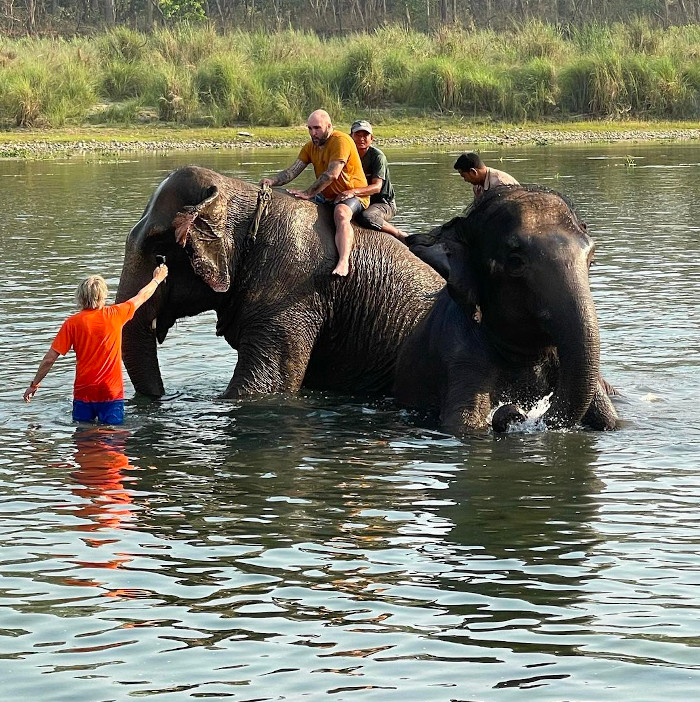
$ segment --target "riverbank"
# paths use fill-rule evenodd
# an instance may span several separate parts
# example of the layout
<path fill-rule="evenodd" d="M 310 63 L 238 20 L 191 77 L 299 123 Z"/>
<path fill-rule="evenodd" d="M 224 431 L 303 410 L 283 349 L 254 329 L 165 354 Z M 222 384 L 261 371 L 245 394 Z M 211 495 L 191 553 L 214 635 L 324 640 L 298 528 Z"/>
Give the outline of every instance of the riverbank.
<path fill-rule="evenodd" d="M 116 157 L 124 153 L 269 148 L 295 148 L 303 144 L 307 137 L 304 124 L 292 127 L 186 128 L 150 127 L 121 129 L 93 127 L 43 130 L 37 129 L 18 129 L 0 133 L 0 158 L 33 159 L 60 158 L 91 154 Z M 654 141 L 690 141 L 700 139 L 700 122 L 585 122 L 530 125 L 456 125 L 447 119 L 438 121 L 422 119 L 418 121 L 393 122 L 385 125 L 377 124 L 375 131 L 377 143 L 386 146 L 421 146 L 438 149 L 451 147 L 477 150 L 490 145 L 507 146 L 619 142 L 640 143 Z"/>

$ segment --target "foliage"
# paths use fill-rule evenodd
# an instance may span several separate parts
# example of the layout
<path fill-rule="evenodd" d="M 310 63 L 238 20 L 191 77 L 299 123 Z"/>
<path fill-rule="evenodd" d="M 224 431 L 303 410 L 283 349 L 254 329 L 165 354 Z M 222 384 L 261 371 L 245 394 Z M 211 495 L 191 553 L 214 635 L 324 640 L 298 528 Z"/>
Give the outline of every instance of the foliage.
<path fill-rule="evenodd" d="M 503 119 L 518 121 L 571 118 L 695 118 L 700 104 L 700 26 L 659 28 L 640 18 L 632 22 L 606 25 L 596 22 L 566 29 L 533 20 L 500 32 L 453 26 L 429 34 L 390 24 L 369 33 L 322 39 L 317 34 L 289 29 L 274 33 L 235 31 L 221 34 L 211 25 L 180 24 L 146 33 L 119 26 L 90 39 L 1 38 L 0 43 L 0 124 L 21 126 L 50 126 L 91 121 L 128 124 L 149 119 L 193 125 L 233 126 L 237 124 L 282 125 L 300 124 L 312 110 L 323 106 L 339 122 L 360 113 L 367 115 L 446 113 L 458 118 Z"/>
<path fill-rule="evenodd" d="M 164 17 L 176 19 L 180 21 L 202 21 L 206 18 L 205 4 L 200 0 L 159 0 L 159 5 Z"/>

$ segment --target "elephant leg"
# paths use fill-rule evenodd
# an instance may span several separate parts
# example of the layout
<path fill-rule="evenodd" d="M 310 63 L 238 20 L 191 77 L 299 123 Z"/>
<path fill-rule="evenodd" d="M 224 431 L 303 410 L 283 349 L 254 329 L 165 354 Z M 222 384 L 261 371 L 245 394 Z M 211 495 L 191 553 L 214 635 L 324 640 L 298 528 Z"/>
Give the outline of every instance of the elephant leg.
<path fill-rule="evenodd" d="M 447 391 L 443 398 L 440 415 L 441 426 L 452 433 L 457 433 L 461 430 L 480 429 L 488 426 L 488 416 L 491 410 L 491 397 L 490 393 L 491 381 L 490 373 L 486 372 L 481 373 L 472 368 L 465 371 L 458 368 L 452 370 L 447 379 Z"/>
<path fill-rule="evenodd" d="M 266 325 L 263 331 L 259 328 L 240 335 L 238 343 L 238 360 L 232 377 L 222 397 L 228 399 L 257 394 L 281 392 L 296 392 L 301 387 L 307 368 L 316 336 L 302 325 L 292 325 L 292 330 L 281 333 L 278 325 L 276 333 L 274 324 Z"/>
<path fill-rule="evenodd" d="M 594 395 L 589 407 L 581 420 L 582 425 L 591 429 L 600 431 L 616 429 L 618 421 L 618 416 L 605 388 L 599 380 Z"/>

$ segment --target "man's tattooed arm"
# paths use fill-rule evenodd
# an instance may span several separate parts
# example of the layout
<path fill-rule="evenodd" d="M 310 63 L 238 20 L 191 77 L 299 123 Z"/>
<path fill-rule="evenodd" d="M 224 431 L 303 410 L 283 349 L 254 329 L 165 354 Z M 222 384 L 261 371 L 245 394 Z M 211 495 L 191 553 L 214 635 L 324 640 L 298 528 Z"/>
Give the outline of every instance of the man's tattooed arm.
<path fill-rule="evenodd" d="M 290 167 L 277 173 L 272 179 L 272 185 L 283 185 L 288 183 L 293 180 L 303 172 L 307 165 L 307 164 L 297 159 Z"/>
<path fill-rule="evenodd" d="M 311 197 L 323 191 L 329 184 L 340 176 L 345 163 L 344 161 L 332 161 L 325 172 L 320 175 L 317 179 L 305 192 Z"/>

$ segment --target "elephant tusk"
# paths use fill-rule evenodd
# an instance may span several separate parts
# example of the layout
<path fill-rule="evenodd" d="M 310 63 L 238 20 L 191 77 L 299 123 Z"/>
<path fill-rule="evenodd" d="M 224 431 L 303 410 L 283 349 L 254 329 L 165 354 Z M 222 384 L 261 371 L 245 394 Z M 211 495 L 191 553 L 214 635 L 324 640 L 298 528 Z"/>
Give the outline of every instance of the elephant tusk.
<path fill-rule="evenodd" d="M 151 323 L 151 329 L 154 330 L 156 329 L 157 325 L 157 318 L 154 318 Z"/>

